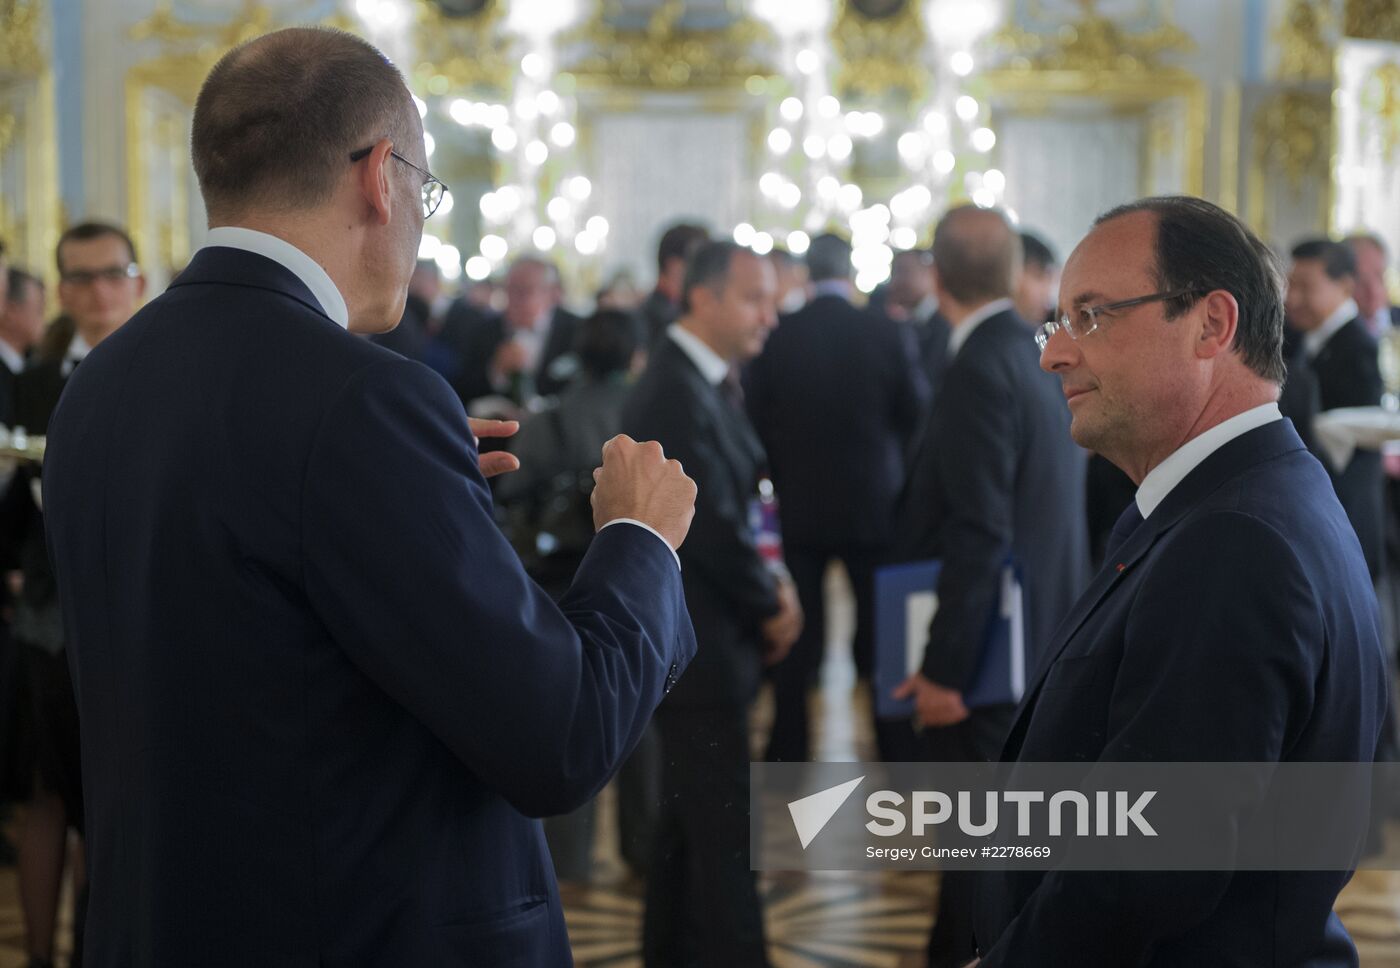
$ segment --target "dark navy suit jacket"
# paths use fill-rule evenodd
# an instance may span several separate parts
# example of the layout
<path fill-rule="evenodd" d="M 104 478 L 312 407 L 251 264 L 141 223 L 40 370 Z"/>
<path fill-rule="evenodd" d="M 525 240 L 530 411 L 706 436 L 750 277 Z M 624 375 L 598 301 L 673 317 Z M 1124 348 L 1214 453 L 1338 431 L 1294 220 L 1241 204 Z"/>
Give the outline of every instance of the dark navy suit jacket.
<path fill-rule="evenodd" d="M 1086 458 L 1069 436 L 1069 415 L 1058 380 L 1040 370 L 1038 352 L 1026 323 L 1010 309 L 986 319 L 973 331 L 947 368 L 915 457 L 898 516 L 900 559 L 942 558 L 938 590 L 940 605 L 932 624 L 922 672 L 932 681 L 961 691 L 967 688 L 999 601 L 1002 571 L 1009 555 L 1023 568 L 1026 600 L 1025 627 L 1029 667 L 1042 654 L 1053 630 L 1085 585 L 1089 569 L 1084 503 Z"/>
<path fill-rule="evenodd" d="M 839 295 L 822 295 L 782 320 L 746 373 L 746 404 L 765 447 L 780 503 L 785 545 L 801 549 L 885 548 L 890 538 L 894 506 L 906 476 L 905 455 L 927 407 L 927 387 L 900 326 L 879 314 L 859 309 Z"/>
<path fill-rule="evenodd" d="M 176 284 L 93 351 L 70 381 L 51 426 L 44 478 L 46 508 L 80 710 L 91 888 L 87 941 L 89 966 L 557 966 L 571 961 L 560 904 L 537 816 L 569 811 L 595 794 L 637 741 L 653 710 L 695 650 L 675 559 L 656 536 L 628 524 L 603 529 L 558 607 L 527 576 L 495 524 L 463 408 L 438 375 L 335 325 L 288 269 L 253 253 L 213 247 L 200 251 Z"/>
<path fill-rule="evenodd" d="M 674 339 L 665 333 L 652 348 L 648 367 L 634 386 L 622 410 L 622 431 L 636 438 L 660 441 L 668 458 L 678 459 L 697 485 L 696 510 L 689 537 L 680 550 L 686 599 L 699 645 L 699 654 L 684 680 L 667 701 L 667 709 L 746 705 L 756 697 L 762 679 L 762 621 L 780 611 L 776 580 L 759 553 L 749 521 L 749 503 L 758 493 L 759 474 L 765 462 L 762 446 L 741 408 L 726 400 L 720 388 L 711 385 Z"/>
<path fill-rule="evenodd" d="M 1280 401 L 1283 414 L 1294 421 L 1306 446 L 1324 462 L 1342 506 L 1355 529 L 1372 576 L 1379 576 L 1383 566 L 1385 518 L 1384 504 L 1385 486 L 1381 455 L 1377 451 L 1357 449 L 1345 469 L 1332 469 L 1313 433 L 1313 424 L 1319 413 L 1343 407 L 1373 407 L 1380 404 L 1383 388 L 1379 367 L 1377 345 L 1358 316 L 1340 328 L 1310 360 L 1301 344 L 1290 361 L 1288 376 Z"/>
<path fill-rule="evenodd" d="M 1049 762 L 1371 762 L 1387 700 L 1386 665 L 1379 639 L 1377 606 L 1360 546 L 1326 474 L 1287 421 L 1276 421 L 1243 434 L 1214 452 L 1183 479 L 1107 561 L 1056 633 L 1049 656 L 1023 703 L 1002 756 L 1006 760 Z M 976 931 L 984 968 L 1103 965 L 1164 967 L 1356 966 L 1357 952 L 1331 907 L 1349 872 L 1022 872 L 982 873 Z"/>

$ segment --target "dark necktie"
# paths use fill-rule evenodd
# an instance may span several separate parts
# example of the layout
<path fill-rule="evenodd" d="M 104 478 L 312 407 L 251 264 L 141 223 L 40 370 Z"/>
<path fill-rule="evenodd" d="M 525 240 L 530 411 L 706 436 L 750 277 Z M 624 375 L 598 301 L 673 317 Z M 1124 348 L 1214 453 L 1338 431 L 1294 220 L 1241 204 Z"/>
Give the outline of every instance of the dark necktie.
<path fill-rule="evenodd" d="M 735 410 L 741 414 L 745 412 L 744 399 L 744 393 L 737 369 L 732 367 L 718 386 L 721 397 Z"/>
<path fill-rule="evenodd" d="M 1115 523 L 1106 544 L 1105 553 L 1106 559 L 1112 559 L 1127 541 L 1139 525 L 1143 523 L 1144 519 L 1135 500 L 1132 500 Z"/>

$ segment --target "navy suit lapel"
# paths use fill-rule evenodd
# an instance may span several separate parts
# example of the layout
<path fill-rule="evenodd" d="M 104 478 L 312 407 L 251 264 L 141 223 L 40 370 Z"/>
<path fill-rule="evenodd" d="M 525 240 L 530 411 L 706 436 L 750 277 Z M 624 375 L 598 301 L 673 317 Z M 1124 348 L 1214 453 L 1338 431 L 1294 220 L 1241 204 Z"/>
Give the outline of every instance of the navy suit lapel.
<path fill-rule="evenodd" d="M 209 246 L 199 250 L 169 288 L 174 289 L 188 285 L 209 284 L 235 285 L 261 289 L 283 295 L 302 303 L 329 320 L 324 309 L 308 288 L 291 270 L 271 259 L 249 251 L 221 246 Z"/>
<path fill-rule="evenodd" d="M 735 411 L 723 397 L 719 389 L 708 382 L 695 364 L 674 340 L 666 337 L 666 351 L 671 357 L 671 364 L 690 384 L 697 401 L 708 413 L 715 430 L 715 445 L 723 455 L 737 492 L 747 498 L 753 489 L 757 466 L 763 459 L 762 447 L 744 415 Z"/>
<path fill-rule="evenodd" d="M 1051 668 L 1092 614 L 1125 577 L 1129 575 L 1157 541 L 1220 486 L 1252 466 L 1305 447 L 1290 421 L 1283 419 L 1252 430 L 1229 442 L 1206 458 L 1182 480 L 1114 555 L 1106 561 L 1064 620 L 1060 624 L 1025 694 L 1005 745 L 1003 758 L 1014 753 L 1019 747 L 1040 689 Z"/>

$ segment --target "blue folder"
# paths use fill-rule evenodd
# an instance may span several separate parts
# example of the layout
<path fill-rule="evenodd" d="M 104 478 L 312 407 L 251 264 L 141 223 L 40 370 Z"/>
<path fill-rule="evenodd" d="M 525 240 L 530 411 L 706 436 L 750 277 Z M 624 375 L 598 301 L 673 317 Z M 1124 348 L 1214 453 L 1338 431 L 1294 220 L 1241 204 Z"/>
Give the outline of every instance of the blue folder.
<path fill-rule="evenodd" d="M 875 573 L 875 658 L 874 685 L 877 717 L 885 719 L 909 719 L 914 713 L 913 699 L 894 700 L 890 693 L 921 666 L 930 626 L 937 609 L 936 591 L 941 564 L 937 559 L 881 567 Z M 970 685 L 962 698 L 969 708 L 1018 702 L 1026 689 L 1026 645 L 1024 635 L 1024 600 L 1021 571 L 1012 561 L 1002 571 L 1001 589 L 996 610 L 989 618 L 988 629 Z"/>

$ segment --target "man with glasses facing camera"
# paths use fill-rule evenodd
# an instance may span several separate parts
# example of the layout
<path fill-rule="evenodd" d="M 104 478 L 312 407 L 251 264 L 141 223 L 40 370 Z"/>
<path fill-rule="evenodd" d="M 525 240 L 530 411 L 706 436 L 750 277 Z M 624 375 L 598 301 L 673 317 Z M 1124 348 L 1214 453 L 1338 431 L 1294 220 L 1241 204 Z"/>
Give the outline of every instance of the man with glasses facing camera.
<path fill-rule="evenodd" d="M 435 372 L 356 335 L 385 331 L 401 318 L 425 220 L 443 193 L 426 168 L 422 124 L 400 73 L 371 45 L 340 31 L 298 27 L 265 35 L 232 50 L 212 70 L 195 104 L 191 149 L 212 231 L 175 284 L 92 354 L 70 382 L 49 433 L 44 490 L 82 727 L 91 881 L 87 966 L 557 966 L 570 957 L 554 875 L 536 817 L 567 812 L 594 796 L 636 744 L 649 717 L 696 651 L 675 552 L 689 531 L 696 486 L 656 445 L 615 437 L 604 447 L 592 502 L 598 534 L 559 605 L 530 580 L 493 520 L 486 477 L 516 466 L 510 454 L 478 455 L 474 434 L 506 435 L 513 427 L 469 422 L 453 391 Z"/>
<path fill-rule="evenodd" d="M 78 720 L 60 611 L 61 602 L 47 550 L 38 465 L 20 465 L 0 505 L 0 544 L 23 577 L 15 602 L 12 634 L 18 644 L 26 694 L 21 700 L 19 754 L 26 805 L 19 846 L 19 873 L 32 965 L 51 964 L 64 867 L 72 869 L 78 901 L 75 923 L 75 959 L 81 961 L 84 876 L 81 855 L 66 859 L 69 828 L 82 834 L 84 817 Z M 135 312 L 146 287 L 132 242 L 120 227 L 102 223 L 82 223 L 64 231 L 56 248 L 60 306 L 73 326 L 71 338 L 50 358 L 38 360 L 20 374 L 14 384 L 13 423 L 33 435 L 46 435 L 52 415 L 71 376 L 90 351 L 118 330 Z"/>
<path fill-rule="evenodd" d="M 1060 294 L 1061 317 L 1038 332 L 1042 368 L 1059 376 L 1071 411 L 1073 438 L 1123 469 L 1139 488 L 1110 538 L 1106 561 L 1057 632 L 1016 716 L 1002 759 L 1034 762 L 1371 762 L 1388 696 L 1377 609 L 1362 551 L 1325 472 L 1276 405 L 1283 377 L 1281 275 L 1271 252 L 1233 216 L 1200 198 L 1163 196 L 1130 203 L 1102 216 L 1065 265 Z M 1331 907 L 1350 872 L 1230 871 L 1012 871 L 981 874 L 977 928 L 982 967 L 1112 965 L 1171 966 L 1224 965 L 1355 966 L 1358 953 Z"/>

